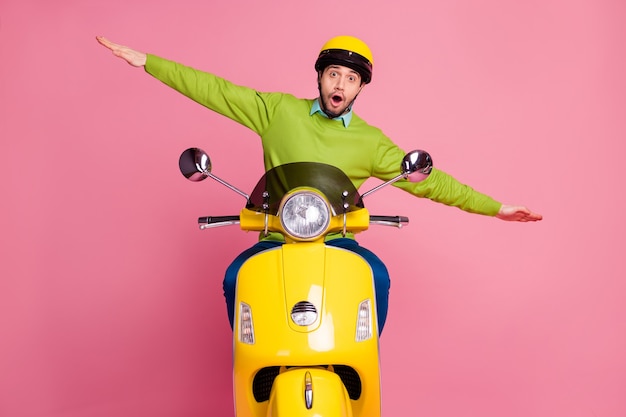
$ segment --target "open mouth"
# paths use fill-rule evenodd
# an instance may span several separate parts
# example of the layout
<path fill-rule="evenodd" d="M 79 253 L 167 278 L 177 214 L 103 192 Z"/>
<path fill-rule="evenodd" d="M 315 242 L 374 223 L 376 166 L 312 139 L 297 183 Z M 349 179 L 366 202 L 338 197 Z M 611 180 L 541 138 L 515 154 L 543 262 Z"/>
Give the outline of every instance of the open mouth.
<path fill-rule="evenodd" d="M 334 106 L 338 106 L 342 104 L 343 100 L 343 98 L 341 95 L 335 94 L 331 96 L 331 101 Z"/>

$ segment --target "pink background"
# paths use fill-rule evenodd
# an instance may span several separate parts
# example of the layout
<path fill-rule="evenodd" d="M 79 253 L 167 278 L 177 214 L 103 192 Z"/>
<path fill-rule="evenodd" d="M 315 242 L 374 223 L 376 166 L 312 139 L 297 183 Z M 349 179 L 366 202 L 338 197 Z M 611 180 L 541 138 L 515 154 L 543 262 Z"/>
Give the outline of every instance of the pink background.
<path fill-rule="evenodd" d="M 375 56 L 374 80 L 357 100 L 356 112 L 382 129 L 404 148 L 427 148 L 438 167 L 502 201 L 527 205 L 546 216 L 540 224 L 514 224 L 469 214 L 389 189 L 373 195 L 368 204 L 374 214 L 405 214 L 412 219 L 408 229 L 374 228 L 359 239 L 387 262 L 393 277 L 389 320 L 382 341 L 383 415 L 438 416 L 588 416 L 623 417 L 626 413 L 626 355 L 624 145 L 626 130 L 625 4 L 621 1 L 366 1 L 316 2 L 272 1 L 89 1 L 1 0 L 0 11 L 1 260 L 0 265 L 0 417 L 191 416 L 232 416 L 231 343 L 221 290 L 222 272 L 233 257 L 256 239 L 231 227 L 200 233 L 195 225 L 197 215 L 237 213 L 244 200 L 215 183 L 191 184 L 178 175 L 177 157 L 186 147 L 201 146 L 211 153 L 215 174 L 248 191 L 262 171 L 260 144 L 253 133 L 195 104 L 112 56 L 93 39 L 98 35 L 207 70 L 261 90 L 289 92 L 302 97 L 316 96 L 314 58 L 325 39 L 338 34 L 354 34 L 369 43 Z"/>

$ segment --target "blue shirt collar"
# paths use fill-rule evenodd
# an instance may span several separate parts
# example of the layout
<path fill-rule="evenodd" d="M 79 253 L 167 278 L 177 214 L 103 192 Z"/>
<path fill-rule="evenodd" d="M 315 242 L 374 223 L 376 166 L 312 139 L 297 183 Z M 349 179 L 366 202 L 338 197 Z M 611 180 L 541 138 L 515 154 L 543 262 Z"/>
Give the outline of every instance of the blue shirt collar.
<path fill-rule="evenodd" d="M 351 121 L 353 114 L 352 107 L 348 112 L 341 115 L 332 120 L 341 120 L 345 128 L 347 128 Z M 316 113 L 319 113 L 328 119 L 329 117 L 327 114 L 323 112 L 319 103 L 319 97 L 313 103 L 310 113 L 311 116 Z"/>

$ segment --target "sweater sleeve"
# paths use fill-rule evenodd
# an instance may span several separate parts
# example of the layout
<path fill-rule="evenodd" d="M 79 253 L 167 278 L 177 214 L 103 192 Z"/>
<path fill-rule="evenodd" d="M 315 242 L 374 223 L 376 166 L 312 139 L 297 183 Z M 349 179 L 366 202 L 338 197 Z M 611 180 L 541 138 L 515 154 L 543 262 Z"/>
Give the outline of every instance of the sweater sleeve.
<path fill-rule="evenodd" d="M 458 208 L 467 212 L 491 216 L 495 216 L 498 212 L 502 204 L 489 196 L 475 190 L 471 187 L 458 181 L 450 175 L 440 170 L 433 168 L 428 178 L 422 182 L 414 183 L 407 181 L 400 181 L 394 185 L 417 196 L 427 198 L 433 201 Z"/>
<path fill-rule="evenodd" d="M 280 97 L 278 94 L 266 93 L 260 93 L 253 89 L 247 87 L 236 85 L 229 81 L 210 73 L 205 72 L 152 55 L 148 53 L 145 71 L 160 81 L 196 102 L 249 128 L 257 133 L 264 131 L 268 127 L 270 114 L 267 100 Z"/>
<path fill-rule="evenodd" d="M 467 212 L 491 216 L 495 216 L 501 207 L 501 203 L 486 195 L 475 190 L 471 187 L 460 182 L 450 175 L 434 167 L 428 178 L 422 182 L 416 183 L 405 180 L 398 181 L 394 185 L 416 196 L 426 198 L 436 202 L 455 207 Z M 397 175 L 400 167 L 400 162 L 406 153 L 381 132 L 377 147 L 376 158 L 373 163 L 375 167 L 374 175 L 384 180 L 392 178 Z"/>

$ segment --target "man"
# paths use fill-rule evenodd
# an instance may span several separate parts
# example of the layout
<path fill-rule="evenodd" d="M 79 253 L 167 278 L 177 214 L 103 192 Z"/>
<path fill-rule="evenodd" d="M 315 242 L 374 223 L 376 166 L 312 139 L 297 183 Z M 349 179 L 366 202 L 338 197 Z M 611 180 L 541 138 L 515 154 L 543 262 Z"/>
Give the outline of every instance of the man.
<path fill-rule="evenodd" d="M 250 88 L 235 85 L 222 78 L 111 42 L 103 37 L 97 37 L 97 41 L 134 67 L 144 67 L 146 72 L 200 104 L 227 117 L 255 131 L 261 138 L 266 170 L 285 163 L 306 161 L 326 163 L 338 167 L 348 175 L 357 189 L 371 176 L 386 181 L 396 176 L 405 152 L 396 145 L 377 128 L 369 125 L 354 113 L 352 108 L 355 100 L 372 78 L 373 58 L 369 47 L 359 39 L 349 36 L 338 36 L 330 40 L 322 47 L 315 64 L 319 94 L 318 99 L 299 99 L 289 94 L 259 92 Z M 497 217 L 503 220 L 524 222 L 541 220 L 542 216 L 522 206 L 505 205 L 461 183 L 434 167 L 428 178 L 420 184 L 402 180 L 394 185 L 419 197 L 423 197 L 470 212 Z M 357 244 L 353 236 L 343 237 L 339 235 L 328 238 L 326 243 L 355 251 L 372 265 L 376 291 L 379 333 L 385 324 L 390 281 L 386 266 L 371 252 Z M 282 244 L 281 236 L 270 236 L 242 253 L 228 269 L 223 283 L 230 323 L 233 324 L 235 287 L 238 270 L 245 260 L 262 250 Z"/>

